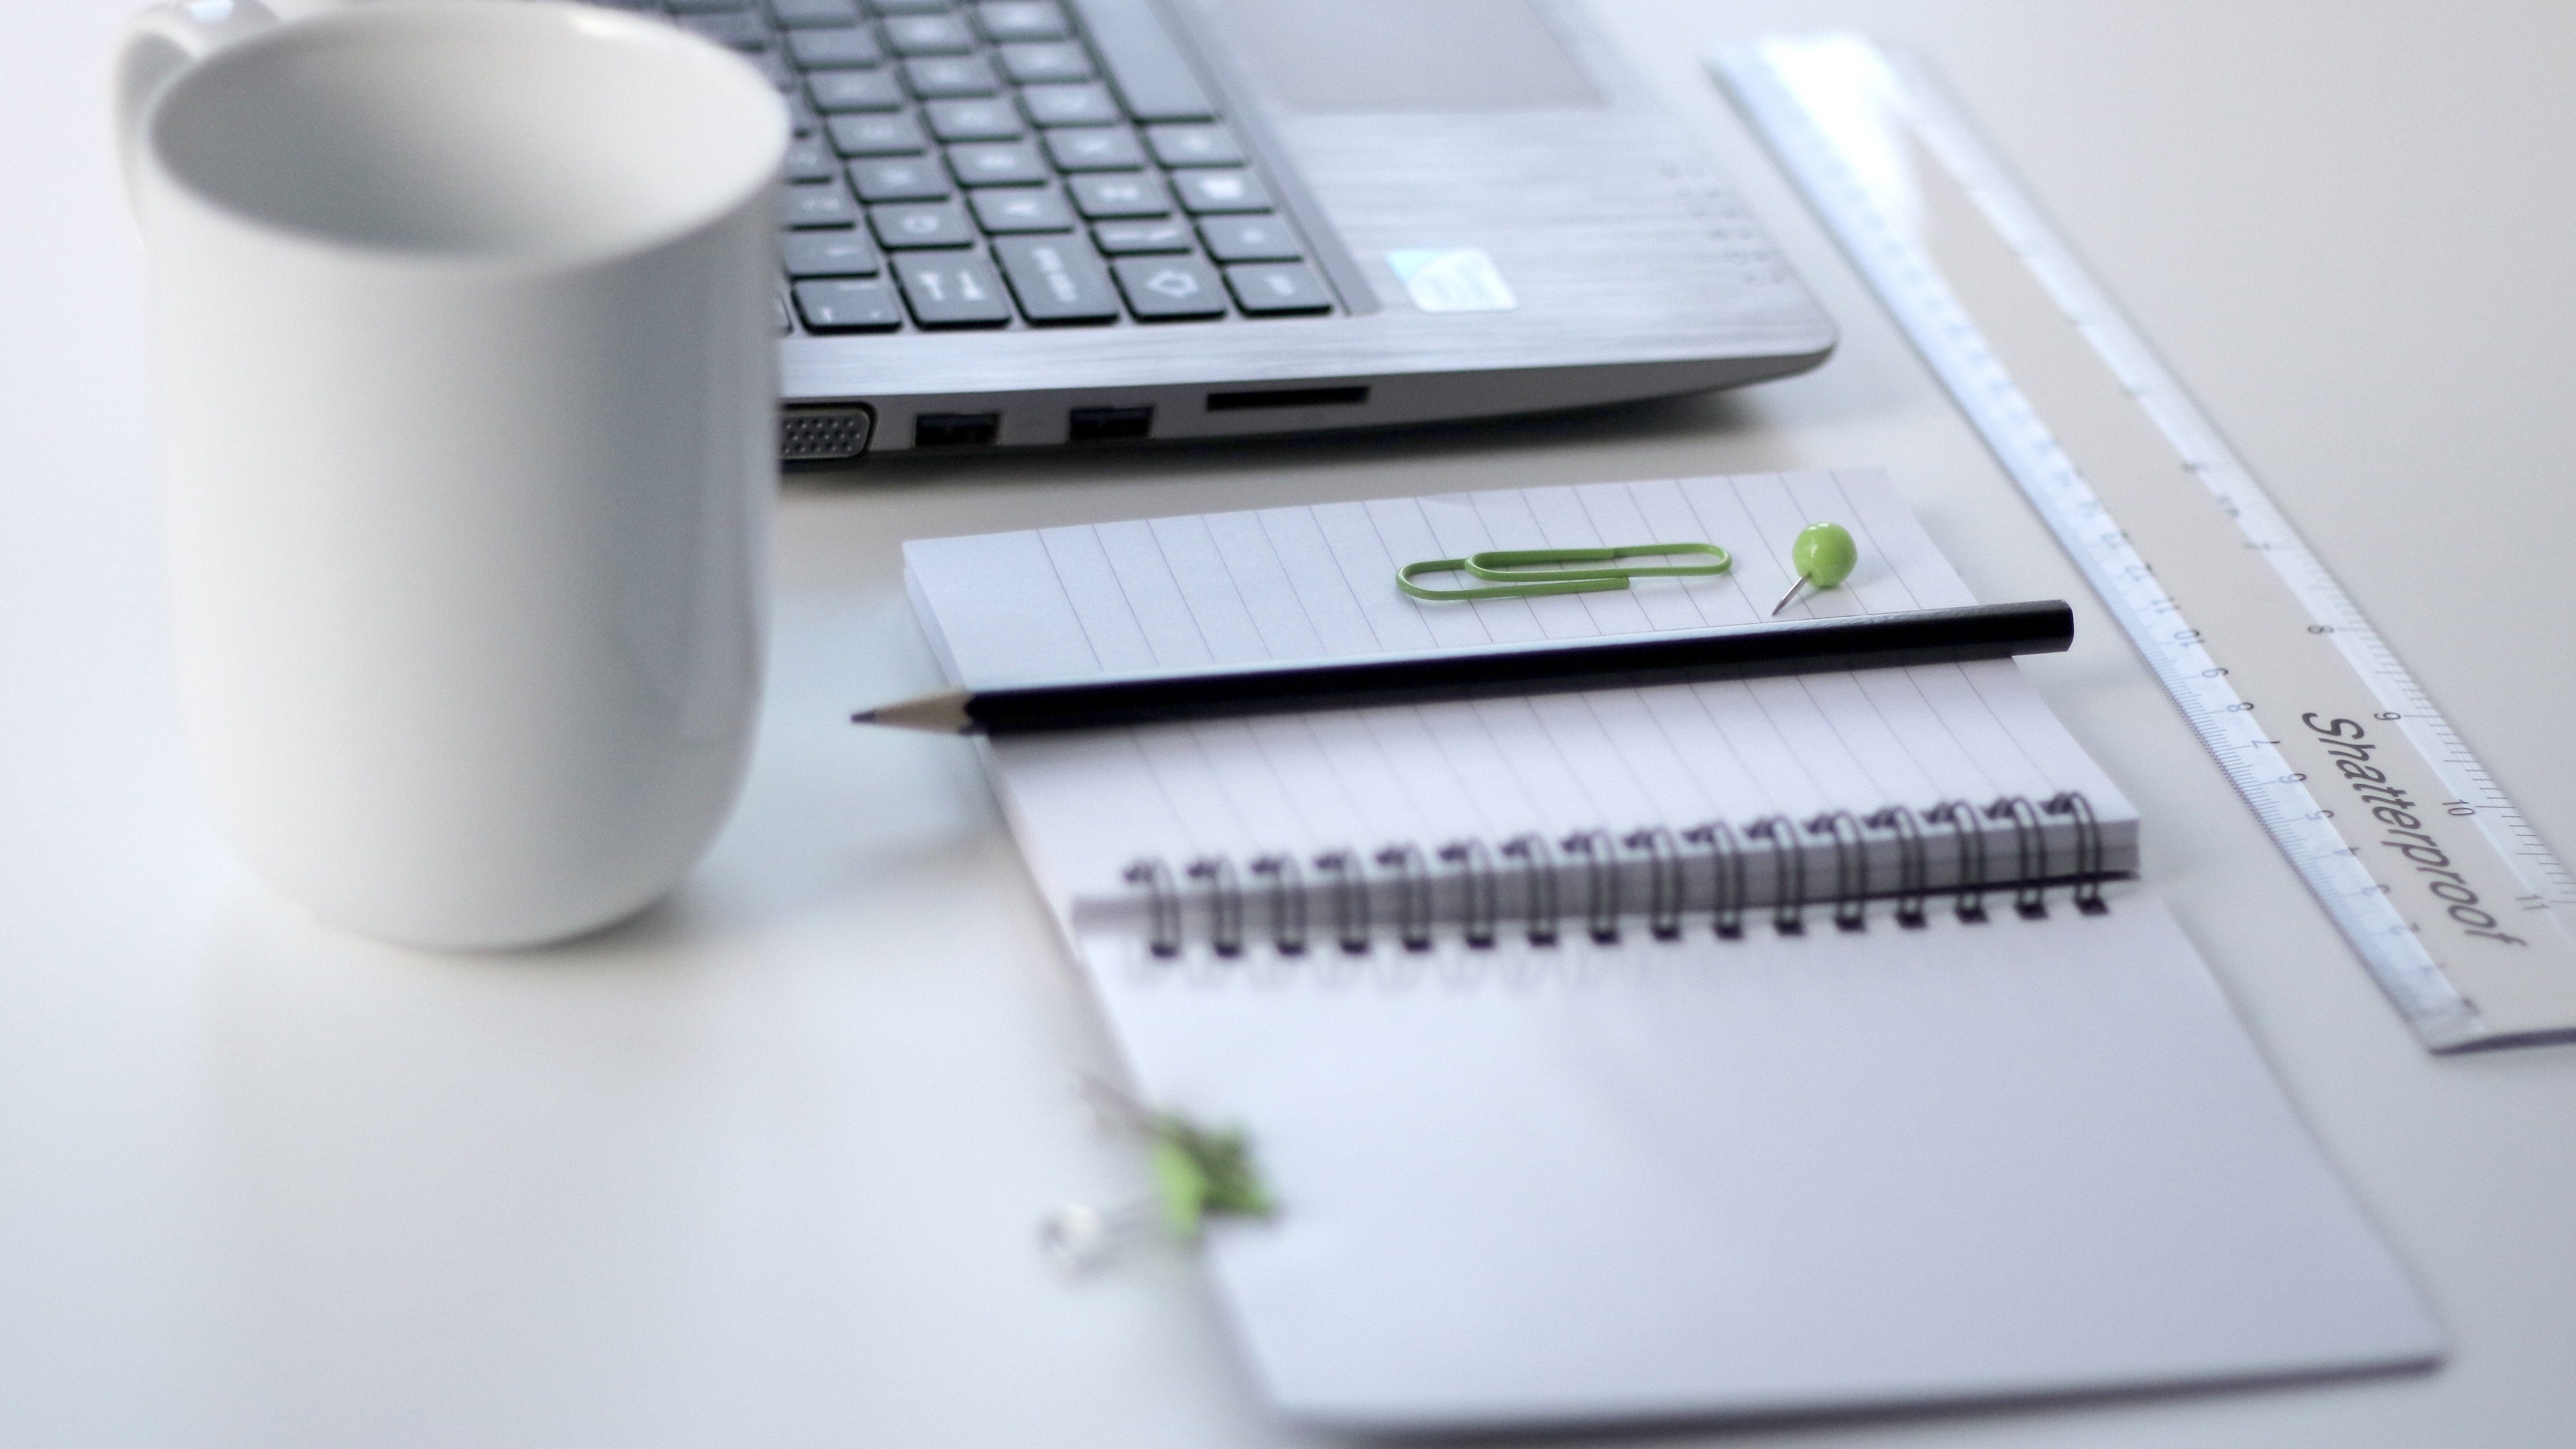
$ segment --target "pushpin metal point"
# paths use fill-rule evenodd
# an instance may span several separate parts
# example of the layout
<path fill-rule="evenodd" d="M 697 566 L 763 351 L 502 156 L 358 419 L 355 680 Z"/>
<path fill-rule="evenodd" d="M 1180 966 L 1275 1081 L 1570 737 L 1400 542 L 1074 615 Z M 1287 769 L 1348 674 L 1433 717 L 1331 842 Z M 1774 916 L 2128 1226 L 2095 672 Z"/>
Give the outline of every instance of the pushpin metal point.
<path fill-rule="evenodd" d="M 1805 527 L 1793 542 L 1791 564 L 1799 576 L 1770 612 L 1774 617 L 1808 587 L 1823 589 L 1837 586 L 1850 576 L 1857 562 L 1857 545 L 1847 530 L 1835 523 L 1819 522 Z"/>

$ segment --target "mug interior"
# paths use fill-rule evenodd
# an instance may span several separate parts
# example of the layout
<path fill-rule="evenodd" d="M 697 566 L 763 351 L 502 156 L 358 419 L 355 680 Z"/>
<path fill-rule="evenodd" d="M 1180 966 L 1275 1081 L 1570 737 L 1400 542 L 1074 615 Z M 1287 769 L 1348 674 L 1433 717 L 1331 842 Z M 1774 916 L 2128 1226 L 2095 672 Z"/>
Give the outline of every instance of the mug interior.
<path fill-rule="evenodd" d="M 150 143 L 177 182 L 211 203 L 251 220 L 358 247 L 449 258 L 538 261 L 599 254 L 677 236 L 721 217 L 777 174 L 786 137 L 785 111 L 768 84 L 743 62 L 660 23 L 567 5 L 450 0 L 446 3 L 369 6 L 299 22 L 220 52 L 180 77 L 154 110 Z"/>

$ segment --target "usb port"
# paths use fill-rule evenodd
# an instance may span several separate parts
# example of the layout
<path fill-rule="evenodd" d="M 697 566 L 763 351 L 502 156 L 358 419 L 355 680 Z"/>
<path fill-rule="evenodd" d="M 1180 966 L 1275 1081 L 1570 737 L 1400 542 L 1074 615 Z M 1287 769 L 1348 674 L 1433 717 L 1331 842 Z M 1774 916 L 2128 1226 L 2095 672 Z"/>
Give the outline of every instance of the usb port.
<path fill-rule="evenodd" d="M 1068 440 L 1075 442 L 1145 439 L 1150 433 L 1154 409 L 1148 405 L 1132 407 L 1097 407 L 1072 409 L 1069 415 Z"/>
<path fill-rule="evenodd" d="M 989 413 L 942 413 L 917 415 L 914 442 L 915 448 L 927 448 L 990 445 L 996 441 L 1001 415 Z"/>

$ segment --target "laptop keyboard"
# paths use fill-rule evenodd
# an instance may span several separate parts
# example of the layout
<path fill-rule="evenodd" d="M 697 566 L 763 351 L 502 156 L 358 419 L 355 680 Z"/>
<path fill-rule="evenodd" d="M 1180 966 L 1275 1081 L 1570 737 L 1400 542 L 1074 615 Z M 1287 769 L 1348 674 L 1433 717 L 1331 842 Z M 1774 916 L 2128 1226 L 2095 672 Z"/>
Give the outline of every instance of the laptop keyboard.
<path fill-rule="evenodd" d="M 826 334 L 1060 326 L 1203 323 L 1319 315 L 1340 310 L 1299 234 L 1146 0 L 595 0 L 663 17 L 750 57 L 786 95 L 796 123 L 781 204 L 781 331 Z"/>

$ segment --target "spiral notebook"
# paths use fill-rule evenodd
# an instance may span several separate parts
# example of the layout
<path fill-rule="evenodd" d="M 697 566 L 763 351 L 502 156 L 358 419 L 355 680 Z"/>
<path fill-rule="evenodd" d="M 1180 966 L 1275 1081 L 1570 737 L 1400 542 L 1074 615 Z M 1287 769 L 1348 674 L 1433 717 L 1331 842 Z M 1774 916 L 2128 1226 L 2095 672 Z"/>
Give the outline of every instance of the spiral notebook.
<path fill-rule="evenodd" d="M 2318 1375 L 2432 1363 L 2441 1336 L 2406 1277 L 2316 1150 L 2173 920 L 2135 884 L 2137 813 L 2032 692 L 2015 662 L 1996 661 L 1127 728 L 995 741 L 987 757 L 1025 855 L 1082 961 L 1142 1099 L 1250 1133 L 1278 1213 L 1213 1229 L 1206 1251 L 1251 1375 L 1282 1412 L 1321 1424 L 1398 1431 L 1813 1412 Z M 1850 614 L 1975 603 L 1880 474 L 1842 473 L 1660 481 L 1315 506 L 917 542 L 906 547 L 915 606 L 958 684 L 1757 622 L 1787 585 L 1786 543 L 1808 520 L 1845 522 L 1864 560 L 1847 584 L 1793 604 L 1790 615 Z M 1478 550 L 1712 539 L 1736 555 L 1730 575 L 1556 598 L 1424 605 L 1392 586 L 1399 563 Z"/>

